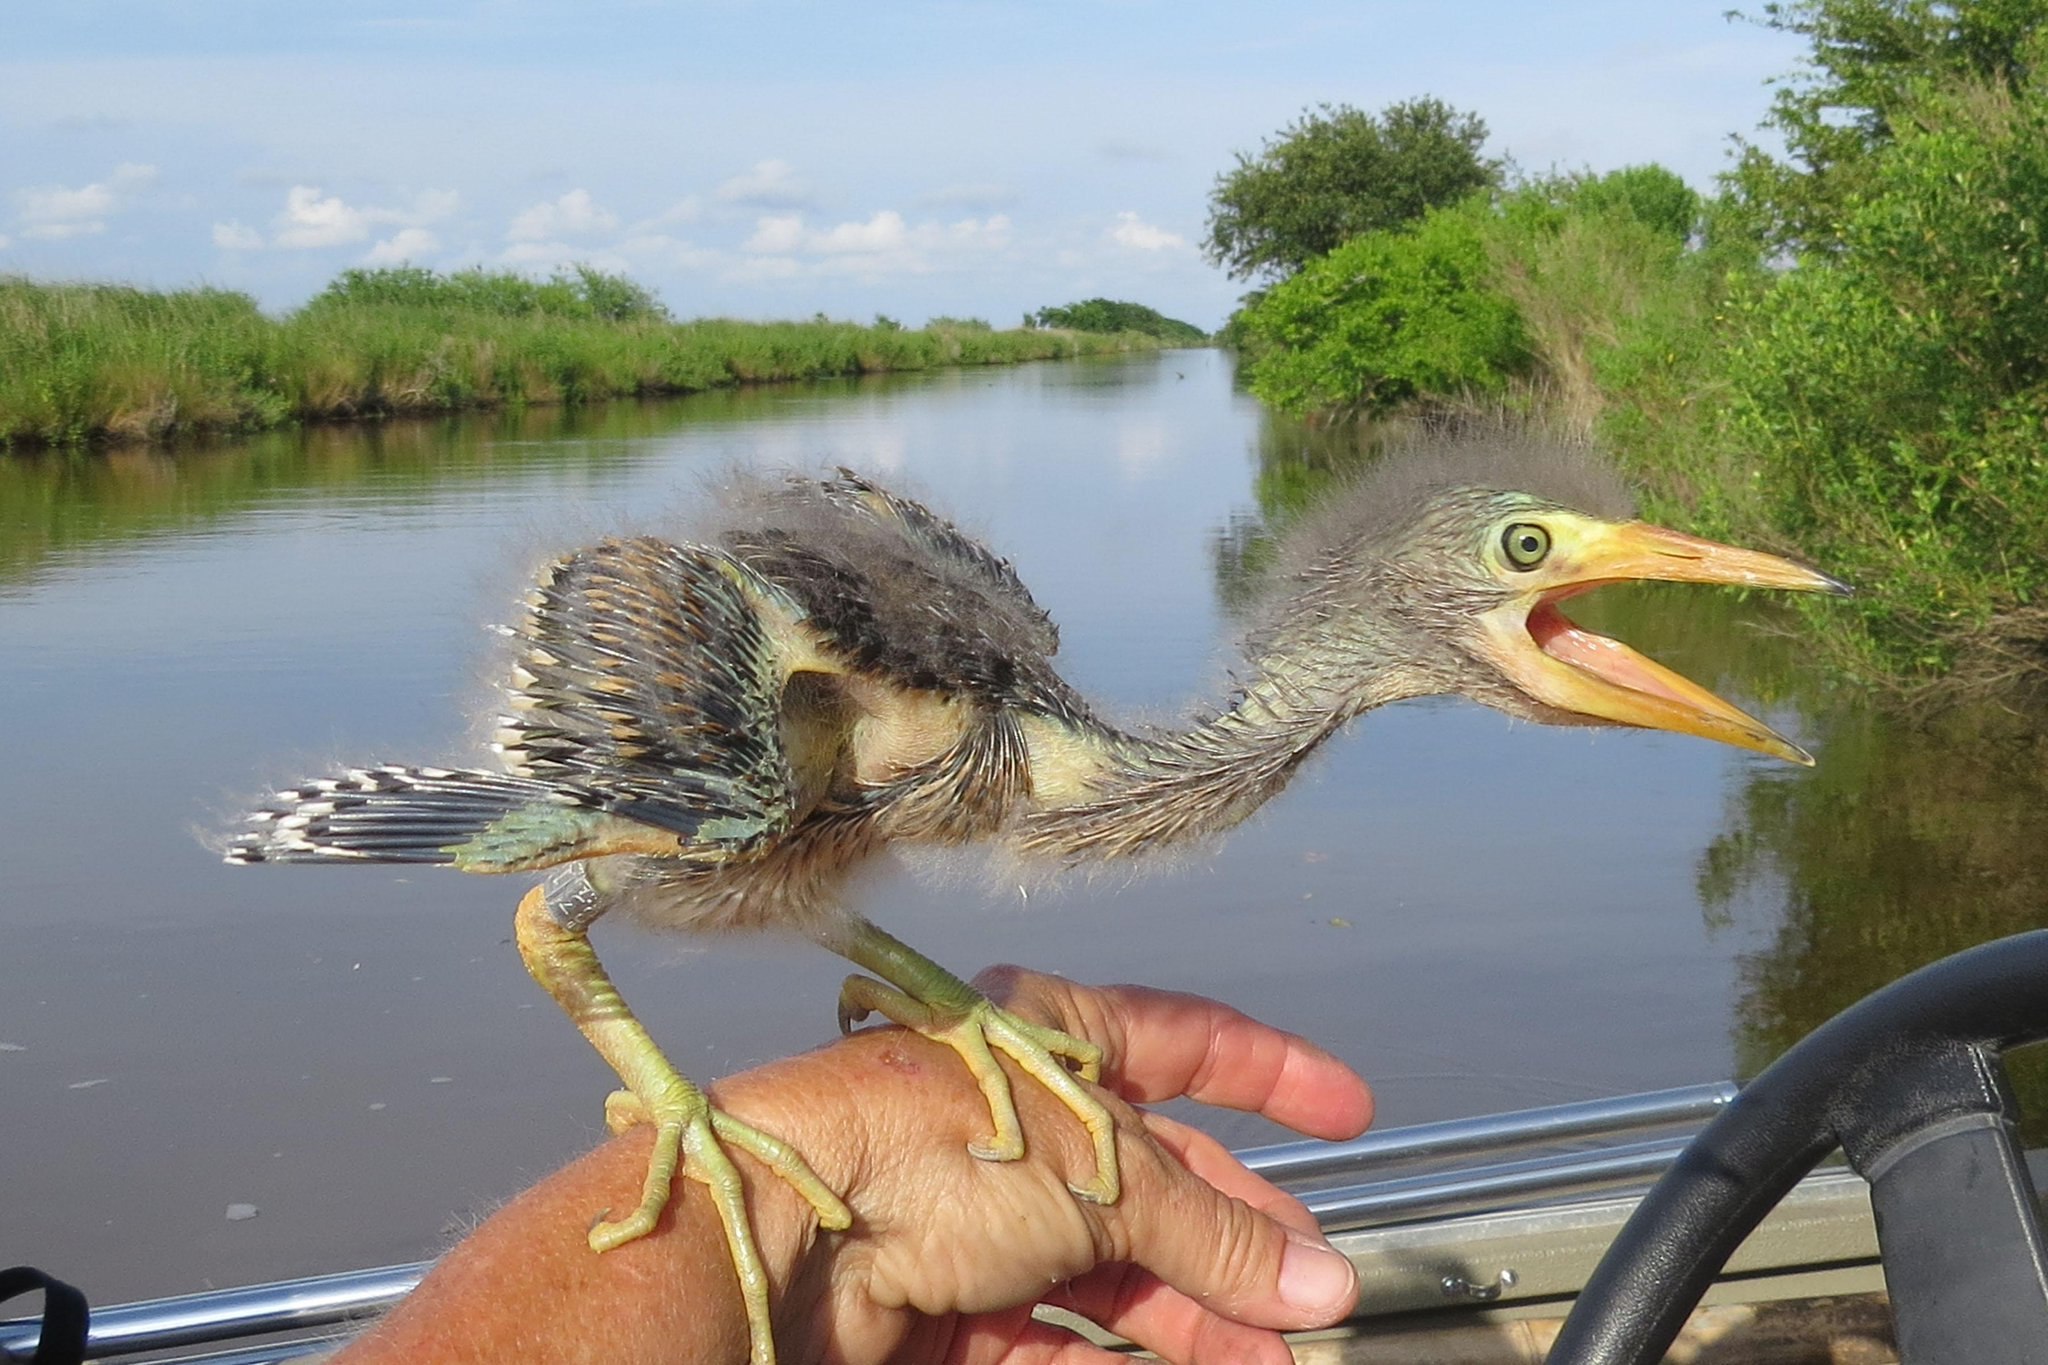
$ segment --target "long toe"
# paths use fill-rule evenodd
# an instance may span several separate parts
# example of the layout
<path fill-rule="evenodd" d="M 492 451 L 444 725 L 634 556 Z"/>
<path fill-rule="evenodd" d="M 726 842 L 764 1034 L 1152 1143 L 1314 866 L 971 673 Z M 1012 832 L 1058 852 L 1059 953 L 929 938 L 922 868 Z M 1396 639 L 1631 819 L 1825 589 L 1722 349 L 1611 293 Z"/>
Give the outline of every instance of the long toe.
<path fill-rule="evenodd" d="M 845 1228 L 852 1219 L 846 1207 L 790 1146 L 712 1107 L 702 1092 L 684 1082 L 652 1097 L 624 1091 L 607 1102 L 607 1118 L 653 1124 L 656 1136 L 638 1206 L 624 1219 L 600 1221 L 589 1234 L 592 1248 L 602 1253 L 653 1232 L 671 1197 L 675 1176 L 680 1173 L 705 1185 L 720 1219 L 749 1319 L 751 1365 L 774 1365 L 775 1356 L 769 1300 L 769 1279 L 752 1230 L 743 1181 L 728 1153 L 729 1145 L 748 1151 L 812 1203 L 825 1227 Z"/>
<path fill-rule="evenodd" d="M 1089 1133 L 1096 1161 L 1092 1176 L 1069 1185 L 1076 1195 L 1095 1203 L 1112 1204 L 1120 1197 L 1120 1175 L 1113 1118 L 1099 1097 L 1068 1067 L 1071 1062 L 1092 1082 L 1099 1073 L 1100 1049 L 1085 1040 L 1024 1020 L 984 999 L 955 1029 L 973 1032 L 976 1052 L 985 1058 L 991 1050 L 1010 1056 L 1026 1073 L 1050 1090 L 1079 1120 Z M 1019 1133 L 1018 1151 L 1021 1155 L 1021 1131 L 1006 1082 L 1001 1089 L 1001 1103 L 1010 1106 L 1008 1129 Z M 995 1098 L 986 1084 L 983 1091 L 990 1096 L 998 1138 L 1006 1132 L 1005 1116 L 993 1111 Z M 975 1069 L 975 1058 L 952 1037 L 947 1038 Z"/>

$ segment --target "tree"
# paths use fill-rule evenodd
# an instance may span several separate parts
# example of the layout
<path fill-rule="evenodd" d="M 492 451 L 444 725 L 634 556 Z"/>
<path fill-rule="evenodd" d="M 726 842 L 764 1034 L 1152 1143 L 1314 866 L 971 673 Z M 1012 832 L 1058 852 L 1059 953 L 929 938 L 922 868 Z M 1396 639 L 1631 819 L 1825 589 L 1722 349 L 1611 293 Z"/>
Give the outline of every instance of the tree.
<path fill-rule="evenodd" d="M 1026 322 L 1035 326 L 1098 333 L 1139 332 L 1178 346 L 1199 346 L 1208 342 L 1207 334 L 1192 324 L 1166 317 L 1149 307 L 1131 302 L 1094 298 L 1067 305 L 1042 308 Z"/>
<path fill-rule="evenodd" d="M 1210 221 L 1204 254 L 1235 278 L 1283 279 L 1352 237 L 1418 220 L 1428 209 L 1454 203 L 1474 190 L 1499 184 L 1502 164 L 1479 154 L 1488 129 L 1476 114 L 1457 111 L 1432 96 L 1394 103 L 1376 117 L 1344 105 L 1324 105 L 1305 113 L 1254 157 L 1238 152 L 1233 170 L 1219 175 L 1210 197 Z"/>
<path fill-rule="evenodd" d="M 2031 79 L 2030 40 L 2048 26 L 2048 9 L 2038 0 L 1772 0 L 1748 18 L 1764 27 L 1800 35 L 1812 43 L 1804 71 L 1781 84 L 1764 124 L 1782 136 L 1787 154 L 1782 160 L 1745 141 L 1729 182 L 1761 242 L 1781 251 L 1832 251 L 1838 246 L 1845 218 L 1871 189 L 1874 155 L 1907 130 L 1930 84 L 1994 86 L 2018 97 Z"/>
<path fill-rule="evenodd" d="M 1565 177 L 1559 193 L 1575 211 L 1584 214 L 1611 213 L 1631 218 L 1657 233 L 1681 244 L 1688 242 L 1700 225 L 1703 210 L 1700 197 L 1680 176 L 1659 164 L 1650 163 L 1625 167 L 1598 177 Z"/>

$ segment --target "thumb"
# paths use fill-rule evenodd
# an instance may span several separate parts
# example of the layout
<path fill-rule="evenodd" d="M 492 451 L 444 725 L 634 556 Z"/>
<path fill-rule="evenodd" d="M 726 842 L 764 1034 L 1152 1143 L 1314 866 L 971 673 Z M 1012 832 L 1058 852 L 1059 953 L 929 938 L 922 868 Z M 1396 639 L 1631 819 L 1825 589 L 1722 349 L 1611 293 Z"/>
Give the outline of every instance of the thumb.
<path fill-rule="evenodd" d="M 1287 1331 L 1322 1326 L 1341 1320 L 1357 1302 L 1358 1282 L 1352 1263 L 1317 1232 L 1285 1224 L 1239 1199 L 1227 1196 L 1170 1159 L 1143 1163 L 1165 1189 L 1136 1189 L 1120 1202 L 1130 1260 L 1212 1311 L 1243 1323 Z"/>

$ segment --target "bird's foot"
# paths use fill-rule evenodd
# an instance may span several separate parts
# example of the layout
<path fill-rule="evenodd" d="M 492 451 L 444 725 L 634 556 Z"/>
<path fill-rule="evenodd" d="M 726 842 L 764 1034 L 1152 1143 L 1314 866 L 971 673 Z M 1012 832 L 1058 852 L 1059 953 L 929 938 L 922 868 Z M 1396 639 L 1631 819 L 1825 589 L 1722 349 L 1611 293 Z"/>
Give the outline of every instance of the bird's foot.
<path fill-rule="evenodd" d="M 702 1091 L 672 1072 L 672 1082 L 650 1086 L 651 1095 L 623 1089 L 606 1097 L 606 1124 L 616 1134 L 643 1123 L 655 1127 L 655 1138 L 639 1205 L 623 1219 L 598 1221 L 589 1232 L 589 1245 L 600 1254 L 651 1233 L 670 1199 L 677 1169 L 706 1186 L 720 1217 L 749 1319 L 751 1365 L 773 1365 L 775 1358 L 769 1309 L 768 1276 L 751 1229 L 742 1181 L 727 1151 L 728 1144 L 749 1152 L 804 1197 L 813 1207 L 823 1227 L 837 1231 L 851 1225 L 851 1212 L 791 1146 L 713 1107 Z"/>
<path fill-rule="evenodd" d="M 1097 1204 L 1115 1204 L 1121 1192 L 1114 1123 L 1106 1106 L 1080 1082 L 1100 1080 L 1101 1048 L 1088 1041 L 1020 1018 L 979 995 L 961 1006 L 929 1004 L 870 977 L 849 976 L 842 989 L 839 1011 L 842 1032 L 875 1012 L 952 1048 L 961 1056 L 988 1103 L 994 1132 L 986 1140 L 969 1144 L 968 1150 L 978 1158 L 994 1161 L 1018 1160 L 1025 1153 L 1025 1140 L 1007 1076 L 993 1054 L 1005 1053 L 1071 1110 L 1089 1132 L 1097 1166 L 1091 1179 L 1068 1185 L 1076 1196 Z"/>
<path fill-rule="evenodd" d="M 589 1231 L 589 1245 L 600 1254 L 651 1234 L 670 1199 L 678 1170 L 706 1186 L 724 1231 L 748 1316 L 752 1365 L 773 1365 L 774 1351 L 769 1310 L 769 1282 L 748 1217 L 744 1186 L 727 1150 L 734 1146 L 749 1153 L 805 1197 L 827 1230 L 850 1226 L 850 1211 L 791 1146 L 714 1108 L 705 1094 L 674 1069 L 623 1000 L 585 937 L 589 915 L 571 901 L 561 919 L 549 907 L 546 887 L 537 885 L 522 898 L 515 919 L 515 939 L 530 973 L 545 987 L 627 1086 L 607 1099 L 606 1122 L 615 1134 L 644 1122 L 654 1128 L 654 1139 L 639 1203 L 624 1219 L 601 1219 Z"/>

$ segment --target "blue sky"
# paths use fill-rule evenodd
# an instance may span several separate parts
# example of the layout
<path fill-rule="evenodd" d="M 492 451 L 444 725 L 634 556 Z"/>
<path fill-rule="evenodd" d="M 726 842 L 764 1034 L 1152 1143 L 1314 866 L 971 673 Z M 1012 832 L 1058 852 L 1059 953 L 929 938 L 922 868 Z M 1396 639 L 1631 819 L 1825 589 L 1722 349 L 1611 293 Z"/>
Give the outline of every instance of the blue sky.
<path fill-rule="evenodd" d="M 1033 308 L 1095 295 L 1135 299 L 1208 328 L 1220 324 L 1243 288 L 1199 255 L 1213 179 L 1312 104 L 1336 101 L 1375 111 L 1393 100 L 1431 93 L 1488 121 L 1492 150 L 1527 168 L 1610 168 L 1654 159 L 1705 188 L 1726 161 L 1729 134 L 1753 131 L 1770 95 L 1765 80 L 1795 67 L 1798 42 L 1724 17 L 1726 0 L 1195 2 L 780 3 L 776 0 L 451 0 L 66 2 L 9 6 L 0 47 L 0 273 L 244 289 L 277 309 L 299 303 L 343 267 L 386 262 L 548 270 L 575 260 L 632 274 L 683 316 L 979 316 L 1007 326 Z"/>

